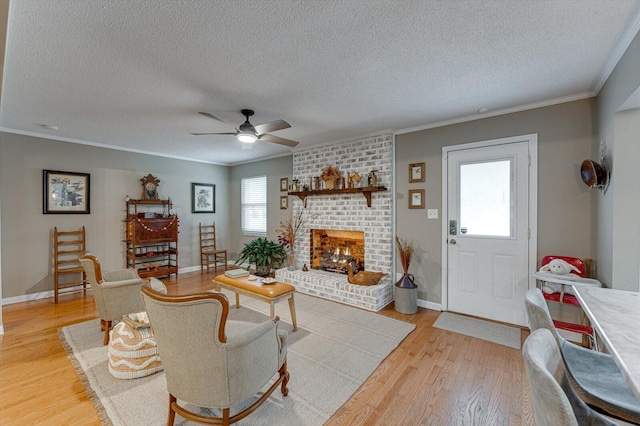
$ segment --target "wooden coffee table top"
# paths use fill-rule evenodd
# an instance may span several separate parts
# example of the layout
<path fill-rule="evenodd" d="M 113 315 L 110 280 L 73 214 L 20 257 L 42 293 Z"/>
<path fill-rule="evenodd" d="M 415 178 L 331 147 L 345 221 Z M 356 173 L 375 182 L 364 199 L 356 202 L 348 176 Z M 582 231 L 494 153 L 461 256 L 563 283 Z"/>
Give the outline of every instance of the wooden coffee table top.
<path fill-rule="evenodd" d="M 222 274 L 221 274 L 213 278 L 217 283 L 232 290 L 235 288 L 259 295 L 260 295 L 266 298 L 277 298 L 290 293 L 295 292 L 295 287 L 289 284 L 281 282 L 277 282 L 273 284 L 263 284 L 261 276 L 254 280 L 250 280 L 249 278 L 256 277 L 252 275 L 238 278 L 232 278 Z"/>

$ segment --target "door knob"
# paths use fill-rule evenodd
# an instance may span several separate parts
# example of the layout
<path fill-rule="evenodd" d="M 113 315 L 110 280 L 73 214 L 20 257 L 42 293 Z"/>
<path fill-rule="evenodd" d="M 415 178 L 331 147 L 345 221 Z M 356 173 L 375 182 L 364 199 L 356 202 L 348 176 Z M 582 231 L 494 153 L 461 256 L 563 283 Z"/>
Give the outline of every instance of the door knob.
<path fill-rule="evenodd" d="M 449 242 L 451 245 L 455 245 L 456 244 L 456 240 L 454 239 L 450 239 Z"/>

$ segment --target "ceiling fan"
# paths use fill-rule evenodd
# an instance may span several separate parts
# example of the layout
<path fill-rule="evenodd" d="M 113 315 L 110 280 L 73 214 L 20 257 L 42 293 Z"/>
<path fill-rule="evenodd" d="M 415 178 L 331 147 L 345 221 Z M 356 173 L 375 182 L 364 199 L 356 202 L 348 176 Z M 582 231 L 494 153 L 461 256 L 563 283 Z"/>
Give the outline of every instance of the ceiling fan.
<path fill-rule="evenodd" d="M 247 143 L 252 143 L 258 140 L 294 147 L 298 145 L 298 142 L 272 135 L 267 133 L 292 127 L 285 120 L 279 120 L 255 126 L 249 122 L 249 117 L 254 116 L 254 111 L 249 109 L 242 109 L 241 113 L 246 117 L 246 121 L 237 128 L 235 133 L 190 133 L 193 135 L 233 135 L 237 137 L 240 142 Z M 200 115 L 219 121 L 228 125 L 233 126 L 207 112 L 199 112 Z"/>

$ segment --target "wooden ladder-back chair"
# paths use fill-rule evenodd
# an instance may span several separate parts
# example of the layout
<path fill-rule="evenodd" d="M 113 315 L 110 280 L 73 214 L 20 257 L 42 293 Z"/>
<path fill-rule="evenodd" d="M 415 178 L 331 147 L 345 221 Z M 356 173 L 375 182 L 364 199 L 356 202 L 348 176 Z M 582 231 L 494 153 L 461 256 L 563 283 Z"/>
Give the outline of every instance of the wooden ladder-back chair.
<path fill-rule="evenodd" d="M 217 249 L 215 223 L 214 221 L 211 225 L 199 223 L 201 272 L 204 272 L 204 268 L 206 265 L 207 273 L 209 273 L 210 265 L 213 264 L 215 273 L 219 267 L 222 267 L 225 272 L 227 268 L 227 249 Z"/>
<path fill-rule="evenodd" d="M 54 300 L 56 304 L 60 294 L 82 291 L 86 294 L 87 288 L 87 279 L 86 274 L 80 262 L 79 258 L 86 250 L 85 226 L 78 230 L 72 231 L 60 231 L 54 226 L 53 241 L 54 285 Z"/>

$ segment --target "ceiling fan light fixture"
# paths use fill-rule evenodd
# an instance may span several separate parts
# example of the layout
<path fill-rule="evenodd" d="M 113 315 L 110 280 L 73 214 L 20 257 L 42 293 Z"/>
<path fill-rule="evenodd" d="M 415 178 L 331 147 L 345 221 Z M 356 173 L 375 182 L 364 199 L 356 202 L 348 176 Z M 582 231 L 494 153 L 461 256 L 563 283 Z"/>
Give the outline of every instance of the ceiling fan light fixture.
<path fill-rule="evenodd" d="M 252 143 L 256 141 L 256 135 L 241 133 L 237 135 L 238 140 L 241 142 L 246 143 Z"/>

